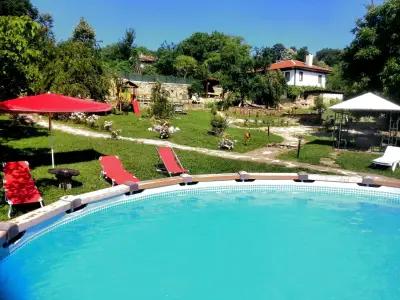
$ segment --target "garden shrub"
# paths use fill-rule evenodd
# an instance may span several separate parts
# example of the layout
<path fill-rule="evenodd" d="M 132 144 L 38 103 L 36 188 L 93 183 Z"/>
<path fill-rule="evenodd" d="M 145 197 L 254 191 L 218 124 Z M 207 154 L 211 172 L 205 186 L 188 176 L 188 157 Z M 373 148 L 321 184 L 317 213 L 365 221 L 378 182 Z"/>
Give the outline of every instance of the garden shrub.
<path fill-rule="evenodd" d="M 151 100 L 152 102 L 150 110 L 150 115 L 153 116 L 158 119 L 168 119 L 172 116 L 173 112 L 173 105 L 168 99 L 169 94 L 168 93 L 163 87 L 162 89 L 161 83 L 157 82 L 153 88 L 152 91 Z"/>
<path fill-rule="evenodd" d="M 211 133 L 213 133 L 215 135 L 220 135 L 225 131 L 228 126 L 228 124 L 226 118 L 222 115 L 218 113 L 215 106 L 213 106 L 211 110 L 212 118 L 210 123 L 211 125 Z"/>

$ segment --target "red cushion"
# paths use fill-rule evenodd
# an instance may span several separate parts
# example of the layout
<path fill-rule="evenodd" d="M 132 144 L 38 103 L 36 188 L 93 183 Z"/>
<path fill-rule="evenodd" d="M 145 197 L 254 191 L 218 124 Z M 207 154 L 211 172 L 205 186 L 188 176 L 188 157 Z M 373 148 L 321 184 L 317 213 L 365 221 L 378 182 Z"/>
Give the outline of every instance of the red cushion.
<path fill-rule="evenodd" d="M 168 172 L 172 174 L 179 174 L 187 172 L 187 170 L 183 168 L 177 160 L 175 154 L 171 148 L 169 147 L 158 147 L 158 152 Z"/>
<path fill-rule="evenodd" d="M 138 182 L 140 181 L 137 177 L 125 170 L 121 162 L 118 157 L 114 156 L 103 156 L 101 157 L 100 158 L 100 162 L 103 172 L 104 175 L 112 180 L 117 184 L 122 184 L 128 181 L 134 182 Z"/>
<path fill-rule="evenodd" d="M 11 204 L 15 205 L 20 204 L 33 203 L 38 202 L 42 200 L 40 193 L 37 188 L 31 176 L 29 168 L 28 163 L 24 161 L 19 161 L 15 162 L 9 162 L 5 164 L 4 169 L 4 181 L 5 179 L 4 187 L 7 199 Z"/>

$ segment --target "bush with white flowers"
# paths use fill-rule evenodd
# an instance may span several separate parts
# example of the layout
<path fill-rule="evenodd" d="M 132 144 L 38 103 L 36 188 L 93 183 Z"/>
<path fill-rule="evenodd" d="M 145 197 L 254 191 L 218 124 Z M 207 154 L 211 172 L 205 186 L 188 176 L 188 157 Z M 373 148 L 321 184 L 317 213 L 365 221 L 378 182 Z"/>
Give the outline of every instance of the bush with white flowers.
<path fill-rule="evenodd" d="M 70 120 L 74 121 L 76 123 L 81 123 L 79 124 L 86 123 L 86 114 L 81 112 L 75 112 L 77 113 L 72 113 L 70 116 Z"/>
<path fill-rule="evenodd" d="M 176 133 L 180 131 L 180 128 L 172 126 L 170 126 L 168 122 L 166 122 L 162 124 L 157 124 L 152 127 L 150 127 L 149 126 L 148 131 L 157 132 L 160 134 L 160 138 L 162 139 L 166 139 L 170 137 L 170 135 Z"/>
<path fill-rule="evenodd" d="M 80 112 L 76 112 L 78 113 L 74 113 L 70 114 L 69 119 L 78 124 L 86 124 L 91 127 L 95 127 L 97 126 L 97 122 L 99 118 L 99 116 L 94 114 L 90 115 L 85 115 L 87 114 Z"/>
<path fill-rule="evenodd" d="M 119 138 L 122 131 L 123 130 L 117 129 L 113 130 L 111 130 L 111 139 L 117 139 Z"/>
<path fill-rule="evenodd" d="M 99 116 L 94 114 L 89 116 L 86 119 L 86 124 L 91 127 L 96 127 L 97 122 L 99 118 Z"/>

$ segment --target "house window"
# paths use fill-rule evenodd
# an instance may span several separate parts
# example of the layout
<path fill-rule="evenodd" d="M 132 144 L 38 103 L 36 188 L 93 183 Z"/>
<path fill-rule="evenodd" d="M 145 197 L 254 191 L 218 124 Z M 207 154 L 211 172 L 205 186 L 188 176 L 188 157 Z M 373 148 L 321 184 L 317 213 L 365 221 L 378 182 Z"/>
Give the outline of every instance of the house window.
<path fill-rule="evenodd" d="M 322 75 L 319 75 L 318 78 L 318 84 L 322 84 Z"/>
<path fill-rule="evenodd" d="M 286 82 L 289 82 L 290 80 L 290 76 L 291 78 L 290 73 L 291 72 L 285 72 L 285 78 Z"/>
<path fill-rule="evenodd" d="M 303 81 L 303 73 L 301 70 L 299 73 L 299 81 Z"/>

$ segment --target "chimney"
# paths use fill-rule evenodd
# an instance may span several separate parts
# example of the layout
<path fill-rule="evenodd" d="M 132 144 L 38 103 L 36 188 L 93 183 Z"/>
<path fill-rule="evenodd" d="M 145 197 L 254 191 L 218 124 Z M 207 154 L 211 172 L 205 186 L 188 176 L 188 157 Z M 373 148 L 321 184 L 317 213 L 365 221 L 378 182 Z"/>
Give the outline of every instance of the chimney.
<path fill-rule="evenodd" d="M 306 64 L 308 66 L 312 66 L 313 64 L 313 55 L 311 54 L 310 54 L 306 55 L 305 65 Z"/>

